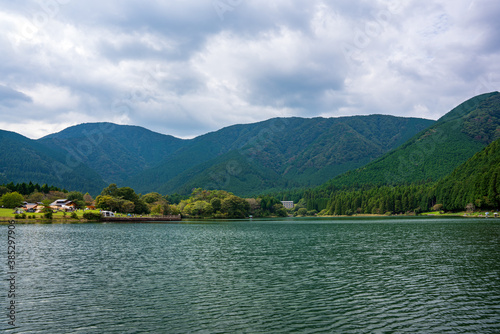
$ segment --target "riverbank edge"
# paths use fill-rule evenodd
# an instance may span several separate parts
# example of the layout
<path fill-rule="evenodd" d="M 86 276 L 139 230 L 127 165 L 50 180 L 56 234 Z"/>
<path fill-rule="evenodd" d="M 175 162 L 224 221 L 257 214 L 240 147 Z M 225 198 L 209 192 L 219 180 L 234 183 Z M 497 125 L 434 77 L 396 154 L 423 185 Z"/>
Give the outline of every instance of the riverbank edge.
<path fill-rule="evenodd" d="M 27 225 L 32 224 L 86 224 L 104 224 L 141 223 L 151 223 L 174 224 L 190 223 L 194 221 L 199 222 L 216 220 L 218 219 L 198 219 L 174 220 L 169 221 L 165 220 L 153 221 L 126 221 L 122 220 L 118 221 L 97 221 L 81 219 L 67 219 L 63 218 L 43 219 L 16 219 L 9 217 L 0 217 L 0 225 L 9 225 L 12 220 L 19 224 Z M 404 217 L 407 218 L 427 218 L 431 219 L 440 218 L 460 218 L 465 219 L 470 218 L 475 219 L 482 218 L 486 218 L 485 216 L 477 215 L 449 214 L 435 215 L 431 214 L 425 215 L 375 215 L 370 215 L 333 216 L 318 216 L 310 217 L 306 216 L 288 217 L 283 217 L 283 219 L 303 219 L 314 218 L 319 219 L 324 218 L 335 219 L 378 218 L 376 219 L 385 218 L 391 219 Z M 264 219 L 270 219 L 268 218 L 239 218 L 241 219 L 226 219 L 228 220 L 248 221 Z M 497 220 L 500 218 L 488 217 L 488 219 Z"/>

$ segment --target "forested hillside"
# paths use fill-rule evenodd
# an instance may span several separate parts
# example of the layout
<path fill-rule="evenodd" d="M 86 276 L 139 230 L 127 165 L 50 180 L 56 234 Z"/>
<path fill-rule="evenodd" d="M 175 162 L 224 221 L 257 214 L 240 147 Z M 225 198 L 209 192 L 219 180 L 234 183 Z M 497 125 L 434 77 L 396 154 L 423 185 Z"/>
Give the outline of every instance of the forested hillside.
<path fill-rule="evenodd" d="M 443 204 L 444 209 L 454 211 L 463 210 L 469 203 L 475 207 L 480 208 L 500 209 L 500 138 L 488 146 L 439 182 L 436 187 L 436 201 Z"/>
<path fill-rule="evenodd" d="M 62 151 L 66 154 L 70 154 L 76 159 L 87 165 L 94 170 L 108 183 L 122 183 L 126 179 L 141 172 L 146 169 L 154 166 L 181 147 L 186 141 L 174 137 L 153 132 L 144 128 L 136 126 L 120 125 L 109 123 L 87 123 L 70 127 L 60 132 L 46 136 L 38 140 L 41 144 Z"/>
<path fill-rule="evenodd" d="M 71 189 L 94 193 L 100 191 L 105 184 L 99 174 L 60 151 L 53 150 L 35 141 L 13 132 L 0 130 L 0 184 L 30 182 L 42 184 L 50 184 L 62 188 Z"/>
<path fill-rule="evenodd" d="M 393 214 L 426 212 L 432 210 L 460 211 L 489 210 L 500 210 L 500 138 L 458 167 L 451 173 L 437 182 L 417 183 L 407 185 L 383 186 L 365 185 L 356 189 L 347 187 L 329 190 L 325 188 L 305 191 L 301 194 L 290 193 L 282 196 L 287 200 L 295 200 L 304 199 L 308 210 L 322 211 L 325 215 L 380 214 L 388 213 Z"/>
<path fill-rule="evenodd" d="M 256 123 L 235 125 L 191 139 L 185 140 L 153 132 L 140 127 L 102 123 L 81 124 L 34 141 L 12 134 L 3 137 L 3 155 L 5 159 L 0 165 L 0 182 L 33 182 L 53 184 L 61 187 L 92 192 L 106 184 L 115 183 L 121 186 L 129 186 L 142 193 L 155 191 L 164 194 L 189 194 L 196 188 L 226 190 L 240 196 L 256 195 L 265 192 L 285 192 L 294 199 L 305 192 L 295 190 L 324 184 L 310 193 L 324 201 L 335 190 L 377 186 L 435 182 L 445 176 L 491 142 L 500 137 L 500 94 L 495 92 L 477 96 L 463 103 L 435 122 L 430 120 L 379 115 L 332 118 L 278 118 Z M 55 173 L 52 160 L 56 161 L 59 167 L 71 167 Z"/>
<path fill-rule="evenodd" d="M 241 195 L 249 195 L 272 189 L 277 190 L 317 185 L 334 176 L 363 165 L 400 145 L 415 134 L 433 123 L 429 120 L 377 115 L 334 118 L 278 118 L 257 123 L 232 126 L 188 140 L 181 139 L 153 132 L 137 126 L 118 125 L 110 123 L 90 123 L 73 126 L 35 141 L 25 138 L 22 145 L 29 143 L 29 149 L 17 147 L 21 142 L 9 143 L 5 138 L 3 155 L 12 159 L 0 165 L 3 171 L 1 182 L 30 182 L 47 183 L 92 193 L 106 184 L 115 183 L 124 186 L 131 186 L 143 193 L 157 191 L 165 194 L 177 192 L 188 195 L 193 188 L 222 189 Z M 45 166 L 53 164 L 46 159 L 56 159 L 60 167 L 71 165 L 70 170 L 64 170 L 64 177 Z"/>
<path fill-rule="evenodd" d="M 193 188 L 218 189 L 227 190 L 239 195 L 249 195 L 272 189 L 294 188 L 321 184 L 326 180 L 349 170 L 363 165 L 402 144 L 415 134 L 435 123 L 429 120 L 378 115 L 335 118 L 280 118 L 252 124 L 231 126 L 193 139 L 159 165 L 129 179 L 126 183 L 143 192 L 151 190 L 166 193 L 179 192 L 189 194 Z"/>
<path fill-rule="evenodd" d="M 427 181 L 436 181 L 445 176 L 480 150 L 500 136 L 500 96 L 499 92 L 494 92 L 477 96 L 463 103 L 441 118 L 436 124 L 417 135 L 399 148 L 385 155 L 381 158 L 363 167 L 344 174 L 328 182 L 326 188 L 359 186 L 367 184 L 382 185 L 391 185 Z"/>

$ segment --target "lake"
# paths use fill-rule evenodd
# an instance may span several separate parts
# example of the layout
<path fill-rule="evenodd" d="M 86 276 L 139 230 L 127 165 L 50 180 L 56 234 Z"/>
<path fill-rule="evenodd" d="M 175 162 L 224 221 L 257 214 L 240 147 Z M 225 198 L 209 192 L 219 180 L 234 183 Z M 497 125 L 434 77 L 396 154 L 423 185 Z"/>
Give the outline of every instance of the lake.
<path fill-rule="evenodd" d="M 302 219 L 188 222 L 180 224 L 88 224 L 16 225 L 16 329 L 9 326 L 5 315 L 0 326 L 7 333 L 333 333 L 500 333 L 500 220 L 486 219 L 404 219 Z M 6 315 L 8 282 L 2 279 L 3 310 Z M 7 250 L 7 226 L 1 226 L 3 246 Z"/>

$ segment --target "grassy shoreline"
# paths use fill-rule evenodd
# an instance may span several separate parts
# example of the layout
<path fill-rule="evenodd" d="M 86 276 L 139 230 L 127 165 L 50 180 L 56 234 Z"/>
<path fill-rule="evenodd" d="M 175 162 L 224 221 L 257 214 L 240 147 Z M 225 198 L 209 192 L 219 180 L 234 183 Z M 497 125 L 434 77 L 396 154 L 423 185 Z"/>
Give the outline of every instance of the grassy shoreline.
<path fill-rule="evenodd" d="M 452 218 L 485 218 L 484 213 L 476 213 L 467 215 L 463 213 L 427 213 L 416 216 L 414 215 L 379 215 L 373 214 L 345 216 L 309 216 L 303 217 L 299 216 L 295 217 L 288 217 L 289 219 L 318 218 L 326 218 L 337 219 L 348 218 L 353 219 L 360 218 L 358 219 L 369 218 L 415 218 Z M 81 218 L 77 219 L 73 219 L 68 216 L 66 218 L 60 213 L 54 214 L 53 219 L 47 219 L 43 218 L 43 214 L 39 214 L 40 217 L 25 219 L 14 219 L 14 214 L 10 217 L 0 216 L 0 225 L 8 225 L 13 220 L 15 220 L 16 224 L 78 224 L 87 223 L 106 223 L 108 222 L 91 221 Z M 184 222 L 193 221 L 203 221 L 214 220 L 212 219 L 188 219 Z M 252 219 L 248 218 L 244 218 L 242 219 L 230 219 L 233 220 L 247 220 L 251 221 Z M 491 214 L 488 218 L 495 219 Z M 258 218 L 252 218 L 254 220 L 258 220 Z"/>

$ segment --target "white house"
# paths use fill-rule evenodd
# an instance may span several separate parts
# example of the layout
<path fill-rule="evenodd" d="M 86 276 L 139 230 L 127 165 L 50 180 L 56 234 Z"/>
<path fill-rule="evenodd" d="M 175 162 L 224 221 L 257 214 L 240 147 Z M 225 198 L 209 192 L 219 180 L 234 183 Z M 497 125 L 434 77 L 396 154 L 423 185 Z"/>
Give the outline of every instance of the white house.
<path fill-rule="evenodd" d="M 73 211 L 76 209 L 76 205 L 73 201 L 65 199 L 59 199 L 50 204 L 50 207 L 55 210 L 69 211 Z"/>
<path fill-rule="evenodd" d="M 293 209 L 294 207 L 294 202 L 292 201 L 281 201 L 281 202 L 286 209 Z"/>

